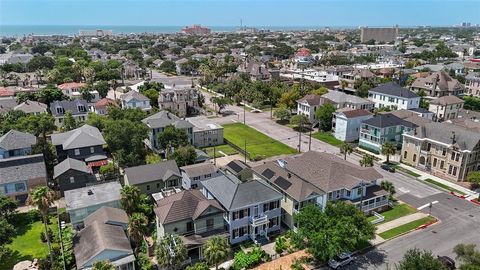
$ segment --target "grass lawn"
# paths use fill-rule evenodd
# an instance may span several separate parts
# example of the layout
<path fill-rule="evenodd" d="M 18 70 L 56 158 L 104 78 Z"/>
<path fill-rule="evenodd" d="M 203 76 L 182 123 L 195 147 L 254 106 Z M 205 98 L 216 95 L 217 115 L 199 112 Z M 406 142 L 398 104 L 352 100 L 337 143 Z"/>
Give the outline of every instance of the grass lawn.
<path fill-rule="evenodd" d="M 312 137 L 327 143 L 333 146 L 337 146 L 336 147 L 340 146 L 343 142 L 335 138 L 331 133 L 327 132 L 323 132 L 319 131 L 312 134 Z"/>
<path fill-rule="evenodd" d="M 413 230 L 422 225 L 433 220 L 434 220 L 434 218 L 430 216 L 424 218 L 414 221 L 413 221 L 387 231 L 381 233 L 378 235 L 384 239 L 389 239 L 391 238 L 410 231 Z"/>
<path fill-rule="evenodd" d="M 223 157 L 225 156 L 218 151 L 220 151 L 228 155 L 233 155 L 238 153 L 238 151 L 233 148 L 229 145 L 227 144 L 223 144 L 225 145 L 221 145 L 215 146 L 216 157 Z M 213 158 L 214 156 L 214 147 L 208 147 L 203 149 L 209 156 L 209 157 Z"/>
<path fill-rule="evenodd" d="M 224 125 L 224 137 L 231 142 L 243 149 L 246 140 L 247 147 L 246 145 L 247 150 L 250 154 L 250 158 L 257 160 L 273 156 L 284 154 L 292 154 L 296 153 L 296 150 L 278 141 L 273 139 L 262 133 L 248 126 L 244 125 L 240 123 L 233 123 Z"/>
<path fill-rule="evenodd" d="M 420 175 L 414 172 L 399 166 L 400 165 L 396 165 L 395 168 L 397 170 L 407 174 L 416 178 L 417 177 L 421 176 Z"/>
<path fill-rule="evenodd" d="M 13 238 L 11 243 L 5 246 L 12 251 L 7 260 L 0 262 L 0 269 L 11 269 L 17 262 L 24 260 L 32 260 L 35 258 L 45 258 L 48 254 L 48 248 L 47 243 L 43 243 L 40 238 L 40 234 L 44 231 L 44 226 L 40 219 L 35 217 L 31 214 L 27 213 L 19 213 L 13 222 L 16 230 L 16 236 Z M 57 217 L 53 215 L 50 219 L 51 223 L 49 226 L 52 230 L 54 236 L 58 235 Z M 52 243 L 53 239 L 51 239 Z"/>
<path fill-rule="evenodd" d="M 395 206 L 391 209 L 387 211 L 380 213 L 385 218 L 383 222 L 379 223 L 377 224 L 379 224 L 391 221 L 404 216 L 417 212 L 417 209 L 414 208 L 406 204 L 400 204 Z M 375 215 L 370 217 L 367 220 L 372 221 L 376 219 Z"/>
<path fill-rule="evenodd" d="M 448 186 L 434 180 L 429 178 L 428 178 L 424 180 L 429 183 L 437 186 L 446 190 L 455 192 L 456 193 L 463 195 L 465 195 L 465 193 L 463 192 Z"/>

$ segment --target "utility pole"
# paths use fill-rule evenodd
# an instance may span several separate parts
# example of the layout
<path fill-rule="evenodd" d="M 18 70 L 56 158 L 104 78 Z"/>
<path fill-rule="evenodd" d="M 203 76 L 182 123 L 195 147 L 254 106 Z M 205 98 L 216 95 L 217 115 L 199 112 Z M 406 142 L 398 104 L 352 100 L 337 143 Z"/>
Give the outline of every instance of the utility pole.
<path fill-rule="evenodd" d="M 215 146 L 213 147 L 214 153 L 214 164 L 216 167 L 216 147 Z"/>
<path fill-rule="evenodd" d="M 243 104 L 243 117 L 244 115 L 243 120 L 243 124 L 246 125 L 246 104 L 244 99 Z"/>
<path fill-rule="evenodd" d="M 301 128 L 299 131 L 299 139 L 298 148 L 298 152 L 301 153 Z"/>
<path fill-rule="evenodd" d="M 311 151 L 311 141 L 312 135 L 311 137 L 312 133 L 312 131 L 310 128 L 309 135 L 309 151 Z"/>
<path fill-rule="evenodd" d="M 247 144 L 246 139 L 244 142 L 244 153 L 245 151 L 244 156 L 244 161 L 246 164 L 247 160 L 247 146 L 246 148 Z"/>
<path fill-rule="evenodd" d="M 360 186 L 361 192 L 360 208 L 360 211 L 364 212 L 363 211 L 363 189 L 364 183 L 362 179 Z"/>

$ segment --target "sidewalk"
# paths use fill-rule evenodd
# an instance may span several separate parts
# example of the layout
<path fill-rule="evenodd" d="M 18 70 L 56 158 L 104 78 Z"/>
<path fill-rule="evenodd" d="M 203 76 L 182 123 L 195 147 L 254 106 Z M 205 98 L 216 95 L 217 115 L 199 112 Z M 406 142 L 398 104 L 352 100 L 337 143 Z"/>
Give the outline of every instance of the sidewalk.
<path fill-rule="evenodd" d="M 421 212 L 417 212 L 412 214 L 398 218 L 389 222 L 384 223 L 377 226 L 376 234 L 380 234 L 381 233 L 400 226 L 411 222 L 428 216 L 429 215 Z"/>

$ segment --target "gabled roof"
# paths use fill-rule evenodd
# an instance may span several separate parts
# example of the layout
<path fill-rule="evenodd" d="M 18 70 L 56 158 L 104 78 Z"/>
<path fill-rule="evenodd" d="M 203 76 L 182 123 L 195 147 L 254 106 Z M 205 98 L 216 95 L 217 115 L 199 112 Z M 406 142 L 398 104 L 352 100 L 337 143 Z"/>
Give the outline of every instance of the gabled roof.
<path fill-rule="evenodd" d="M 415 98 L 419 97 L 418 95 L 411 91 L 405 88 L 404 88 L 397 84 L 392 82 L 388 82 L 390 83 L 381 84 L 374 88 L 369 90 L 369 92 L 376 93 L 384 94 L 386 95 L 405 98 Z"/>
<path fill-rule="evenodd" d="M 388 114 L 380 114 L 372 118 L 363 121 L 362 124 L 366 124 L 374 127 L 381 128 L 396 126 L 403 125 L 401 126 L 412 127 L 414 128 L 418 126 L 413 124 L 409 122 L 390 113 L 386 113 Z"/>
<path fill-rule="evenodd" d="M 7 133 L 0 137 L 0 148 L 1 148 L 8 151 L 8 150 L 12 150 L 32 147 L 36 142 L 36 137 L 33 135 L 29 133 L 22 132 L 14 130 L 11 130 L 7 132 Z"/>
<path fill-rule="evenodd" d="M 441 105 L 446 106 L 444 105 L 448 105 L 455 104 L 464 103 L 464 100 L 461 99 L 455 96 L 447 95 L 449 96 L 446 96 L 440 97 L 431 101 L 430 104 Z"/>
<path fill-rule="evenodd" d="M 347 110 L 339 110 L 335 113 L 338 114 L 342 114 L 347 118 L 353 118 L 365 116 L 370 116 L 373 114 L 368 111 L 363 109 L 351 109 Z"/>
<path fill-rule="evenodd" d="M 85 162 L 76 159 L 68 158 L 57 164 L 54 168 L 54 176 L 52 177 L 56 178 L 71 169 L 71 170 L 75 170 L 80 172 L 89 173 L 90 173 L 87 166 Z"/>
<path fill-rule="evenodd" d="M 152 164 L 143 165 L 131 167 L 125 169 L 125 174 L 128 179 L 128 183 L 131 185 L 140 184 L 160 180 L 165 181 L 172 176 L 182 177 L 175 160 L 168 160 L 163 162 Z"/>
<path fill-rule="evenodd" d="M 150 101 L 150 99 L 145 96 L 137 91 L 132 90 L 120 96 L 121 99 L 127 102 L 128 102 L 135 99 L 135 100 L 142 101 Z"/>
<path fill-rule="evenodd" d="M 50 103 L 50 110 L 53 116 L 63 116 L 67 111 L 71 111 L 73 116 L 74 115 L 78 115 L 87 114 L 88 112 L 88 105 L 87 101 L 78 99 L 79 100 L 67 101 L 68 100 L 56 101 Z M 56 109 L 58 108 L 62 108 L 64 109 L 64 113 L 58 113 Z M 85 109 L 85 111 L 81 111 L 79 110 L 79 106 L 83 106 Z"/>
<path fill-rule="evenodd" d="M 75 89 L 81 88 L 86 86 L 86 84 L 84 83 L 71 82 L 69 83 L 64 83 L 57 86 L 60 90 Z"/>
<path fill-rule="evenodd" d="M 436 84 L 438 89 L 433 89 L 436 91 L 451 91 L 463 89 L 463 85 L 459 83 L 459 81 L 451 77 L 447 72 L 443 71 L 439 71 L 434 73 L 424 78 L 418 78 L 413 82 L 412 87 L 417 88 L 421 88 L 425 89 L 430 87 L 425 86 L 425 83 Z"/>
<path fill-rule="evenodd" d="M 331 101 L 319 95 L 311 94 L 307 94 L 302 98 L 296 101 L 299 103 L 306 103 L 310 106 L 318 106 L 329 103 L 333 103 Z"/>
<path fill-rule="evenodd" d="M 181 167 L 180 166 L 180 170 L 184 172 L 190 177 L 195 177 L 204 175 L 208 174 L 212 174 L 218 171 L 218 168 L 214 165 L 210 163 L 200 163 L 198 164 L 194 164 Z"/>
<path fill-rule="evenodd" d="M 193 128 L 193 125 L 189 122 L 185 120 L 183 120 L 174 114 L 167 111 L 162 110 L 157 113 L 146 118 L 141 121 L 151 128 L 160 128 L 165 127 L 169 125 L 172 125 L 179 129 L 192 128 Z"/>
<path fill-rule="evenodd" d="M 102 134 L 96 127 L 91 126 L 86 124 L 76 129 L 67 132 L 55 134 L 51 134 L 52 145 L 61 145 L 64 150 L 86 147 L 101 145 L 106 144 Z"/>
<path fill-rule="evenodd" d="M 196 220 L 198 218 L 210 207 L 216 208 L 219 212 L 224 212 L 224 211 L 220 204 L 215 199 L 208 199 L 198 190 L 184 190 L 156 201 L 157 206 L 154 211 L 159 221 L 159 223 L 164 224 L 172 223 L 188 219 Z"/>
<path fill-rule="evenodd" d="M 35 155 L 23 156 L 14 157 L 6 159 L 0 159 L 0 184 L 4 184 L 18 181 L 22 180 L 37 179 L 41 178 L 46 179 L 47 175 L 43 154 L 39 154 Z"/>
<path fill-rule="evenodd" d="M 36 101 L 32 101 L 28 100 L 14 107 L 14 110 L 18 111 L 22 111 L 28 114 L 29 113 L 39 113 L 46 112 L 47 108 L 47 105 Z"/>
<path fill-rule="evenodd" d="M 203 186 L 214 196 L 214 198 L 218 200 L 223 207 L 229 211 L 246 207 L 251 205 L 283 198 L 282 195 L 274 189 L 262 181 L 253 181 L 241 182 L 239 179 L 232 175 L 222 175 L 217 177 L 206 180 L 202 182 Z"/>
<path fill-rule="evenodd" d="M 373 102 L 369 100 L 356 96 L 347 94 L 339 91 L 330 91 L 321 96 L 325 98 L 326 98 L 337 104 L 345 103 L 360 104 L 366 104 L 368 103 L 373 104 Z"/>
<path fill-rule="evenodd" d="M 85 227 L 97 222 L 105 224 L 116 225 L 128 225 L 128 217 L 126 213 L 123 209 L 116 208 L 103 206 L 86 217 L 84 220 Z"/>
<path fill-rule="evenodd" d="M 440 142 L 450 145 L 454 145 L 458 147 L 462 150 L 468 150 L 472 151 L 480 141 L 480 133 L 474 130 L 470 130 L 464 127 L 444 122 L 445 123 L 433 122 L 432 123 L 428 123 L 421 127 L 418 127 L 415 131 L 411 131 L 409 134 L 417 138 L 429 139 Z M 453 135 L 455 135 L 455 140 L 453 139 Z"/>
<path fill-rule="evenodd" d="M 235 174 L 238 173 L 240 173 L 242 170 L 250 168 L 247 164 L 240 160 L 233 160 L 231 161 L 225 165 L 225 169 L 230 171 Z"/>

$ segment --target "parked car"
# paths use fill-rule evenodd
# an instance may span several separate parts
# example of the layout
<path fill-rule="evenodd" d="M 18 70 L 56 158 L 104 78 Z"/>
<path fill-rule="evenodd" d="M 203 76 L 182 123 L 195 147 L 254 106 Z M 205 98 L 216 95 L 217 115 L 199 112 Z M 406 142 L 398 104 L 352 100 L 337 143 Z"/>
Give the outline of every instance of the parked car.
<path fill-rule="evenodd" d="M 263 111 L 259 109 L 252 109 L 251 112 L 254 113 L 260 113 Z"/>
<path fill-rule="evenodd" d="M 343 266 L 350 264 L 353 260 L 352 254 L 349 252 L 343 252 L 341 253 L 334 257 L 336 258 L 330 260 L 328 263 L 329 266 L 333 269 L 338 269 L 342 267 Z"/>
<path fill-rule="evenodd" d="M 453 259 L 447 256 L 437 256 L 438 260 L 448 269 L 454 270 L 455 268 L 456 270 L 455 261 Z"/>
<path fill-rule="evenodd" d="M 382 169 L 387 171 L 393 173 L 395 172 L 395 168 L 391 165 L 389 164 L 384 163 L 386 164 L 382 164 L 381 167 Z"/>

